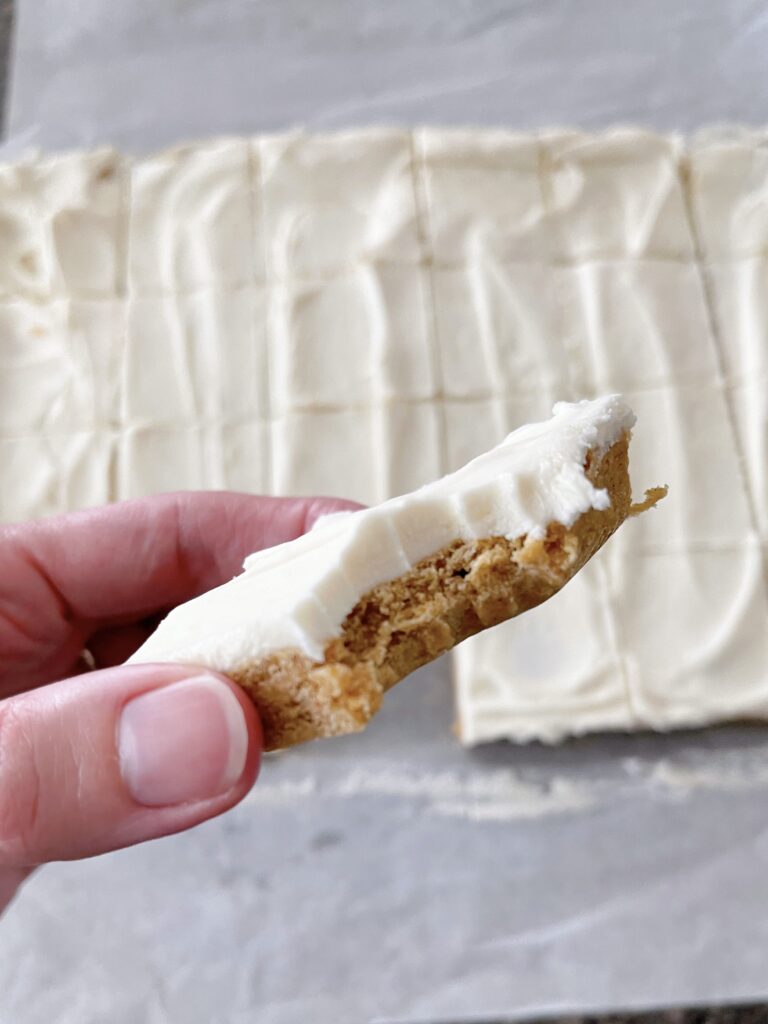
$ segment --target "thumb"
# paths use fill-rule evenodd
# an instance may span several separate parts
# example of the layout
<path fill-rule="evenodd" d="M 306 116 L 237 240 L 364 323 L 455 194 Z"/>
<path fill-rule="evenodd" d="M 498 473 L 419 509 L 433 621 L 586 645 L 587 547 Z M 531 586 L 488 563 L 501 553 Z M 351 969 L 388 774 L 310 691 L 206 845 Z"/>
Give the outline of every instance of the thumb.
<path fill-rule="evenodd" d="M 183 830 L 216 815 L 236 804 L 251 787 L 258 771 L 261 731 L 255 709 L 245 694 L 230 681 L 205 670 L 175 665 L 137 665 L 99 671 L 59 682 L 0 702 L 0 868 L 30 867 L 47 861 L 85 857 Z"/>

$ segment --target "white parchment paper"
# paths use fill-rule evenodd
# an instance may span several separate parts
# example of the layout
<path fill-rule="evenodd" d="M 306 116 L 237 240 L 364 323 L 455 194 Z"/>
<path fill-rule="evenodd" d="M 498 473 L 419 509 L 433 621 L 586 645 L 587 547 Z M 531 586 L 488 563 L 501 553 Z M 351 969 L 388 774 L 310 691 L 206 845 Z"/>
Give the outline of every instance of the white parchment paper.
<path fill-rule="evenodd" d="M 553 749 L 499 745 L 467 753 L 454 744 L 448 664 L 437 663 L 397 689 L 367 733 L 269 758 L 253 795 L 232 813 L 193 832 L 87 863 L 51 866 L 34 877 L 0 925 L 0 1020 L 1 1024 L 221 1022 L 272 1024 L 475 1020 L 531 1012 L 768 997 L 768 746 L 763 730 L 734 728 L 676 736 L 597 737 Z M 602 126 L 622 121 L 687 131 L 722 119 L 762 124 L 767 112 L 768 5 L 752 2 L 553 0 L 472 3 L 459 0 L 366 0 L 320 3 L 315 0 L 18 0 L 17 40 L 9 115 L 10 148 L 33 144 L 49 150 L 106 141 L 139 151 L 191 137 L 280 129 L 298 124 L 318 129 L 375 122 Z"/>

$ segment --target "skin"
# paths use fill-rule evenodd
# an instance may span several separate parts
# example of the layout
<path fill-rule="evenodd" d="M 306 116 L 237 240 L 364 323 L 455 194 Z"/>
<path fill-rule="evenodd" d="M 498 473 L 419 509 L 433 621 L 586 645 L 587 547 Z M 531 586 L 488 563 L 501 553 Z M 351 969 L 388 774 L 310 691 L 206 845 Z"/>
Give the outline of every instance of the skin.
<path fill-rule="evenodd" d="M 247 553 L 301 536 L 321 514 L 352 506 L 333 499 L 275 499 L 221 492 L 168 494 L 28 523 L 0 527 L 0 913 L 35 867 L 48 861 L 87 857 L 190 828 L 231 808 L 245 796 L 257 777 L 261 748 L 261 733 L 257 713 L 243 692 L 223 676 L 213 681 L 230 689 L 245 717 L 249 744 L 240 776 L 223 793 L 163 806 L 147 806 L 136 799 L 121 772 L 117 736 L 123 710 L 133 700 L 204 671 L 179 665 L 123 665 L 169 609 L 237 575 Z M 96 670 L 81 658 L 86 647 L 94 657 Z"/>

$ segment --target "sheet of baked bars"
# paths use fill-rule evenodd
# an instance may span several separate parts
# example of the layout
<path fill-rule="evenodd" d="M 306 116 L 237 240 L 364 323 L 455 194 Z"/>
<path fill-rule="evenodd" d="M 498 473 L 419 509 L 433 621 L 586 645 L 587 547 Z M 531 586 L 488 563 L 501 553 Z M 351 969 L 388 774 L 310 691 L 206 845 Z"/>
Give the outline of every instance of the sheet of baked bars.
<path fill-rule="evenodd" d="M 768 612 L 764 568 L 768 507 L 766 470 L 766 355 L 768 351 L 768 146 L 765 135 L 733 129 L 685 141 L 639 131 L 516 133 L 490 130 L 381 130 L 214 140 L 132 160 L 109 149 L 33 158 L 0 168 L 0 515 L 10 521 L 177 488 L 230 488 L 279 494 L 325 492 L 372 502 L 416 486 L 460 464 L 527 420 L 548 415 L 553 402 L 621 390 L 639 415 L 631 466 L 636 489 L 662 481 L 672 489 L 664 506 L 626 527 L 562 594 L 541 609 L 464 644 L 455 658 L 461 736 L 469 743 L 501 737 L 550 739 L 597 729 L 666 728 L 768 714 Z"/>

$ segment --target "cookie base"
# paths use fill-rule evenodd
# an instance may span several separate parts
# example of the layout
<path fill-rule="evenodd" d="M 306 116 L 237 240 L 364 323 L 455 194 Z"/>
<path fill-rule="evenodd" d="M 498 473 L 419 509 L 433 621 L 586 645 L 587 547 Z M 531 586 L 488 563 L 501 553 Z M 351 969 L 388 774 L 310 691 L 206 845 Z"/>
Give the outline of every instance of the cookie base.
<path fill-rule="evenodd" d="M 632 511 L 628 463 L 628 435 L 624 435 L 600 457 L 590 451 L 585 462 L 585 473 L 596 487 L 606 489 L 612 500 L 609 509 L 584 512 L 570 528 L 552 522 L 543 539 L 491 537 L 472 541 L 457 540 L 421 561 L 408 572 L 365 593 L 345 619 L 340 635 L 328 641 L 321 664 L 295 649 L 284 649 L 228 673 L 250 694 L 260 713 L 266 750 L 275 750 L 310 740 L 361 730 L 380 707 L 385 692 L 401 679 L 475 633 L 531 609 L 557 592 L 592 556 Z"/>

